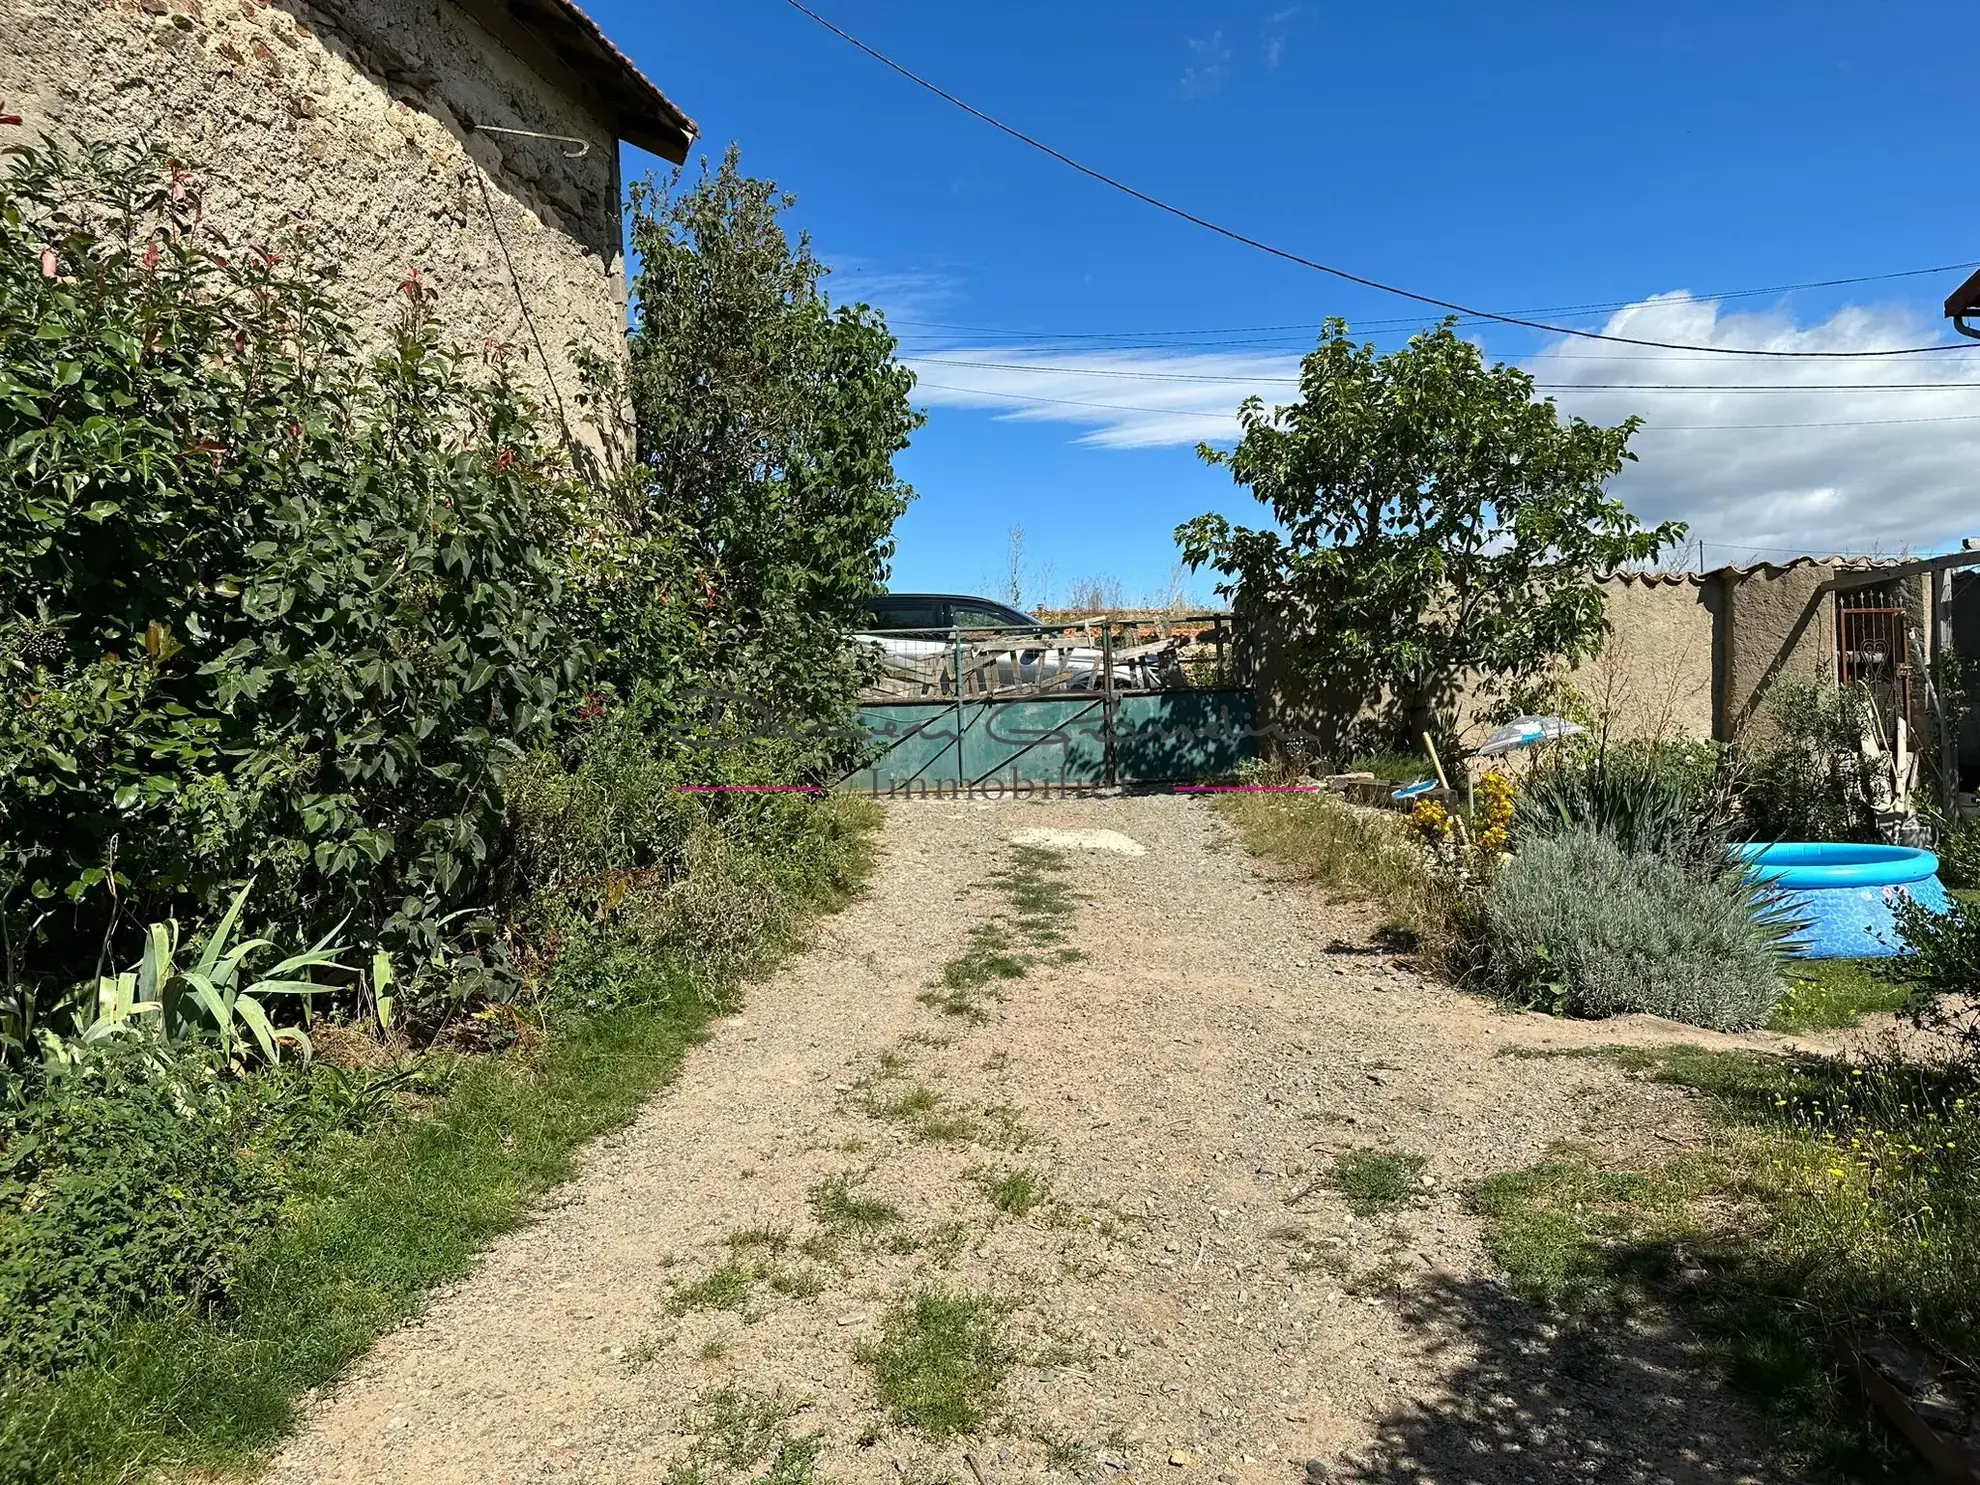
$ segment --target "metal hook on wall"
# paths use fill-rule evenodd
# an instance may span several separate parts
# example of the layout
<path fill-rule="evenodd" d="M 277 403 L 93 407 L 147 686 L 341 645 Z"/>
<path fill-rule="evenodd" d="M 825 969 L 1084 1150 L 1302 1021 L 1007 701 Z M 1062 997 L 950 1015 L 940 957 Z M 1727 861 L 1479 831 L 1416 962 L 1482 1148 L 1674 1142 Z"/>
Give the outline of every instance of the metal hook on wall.
<path fill-rule="evenodd" d="M 566 149 L 559 151 L 565 159 L 576 159 L 585 157 L 591 149 L 591 143 L 585 139 L 521 129 L 493 126 L 471 123 L 470 128 L 477 132 L 509 135 L 550 141 L 577 146 L 574 150 Z"/>

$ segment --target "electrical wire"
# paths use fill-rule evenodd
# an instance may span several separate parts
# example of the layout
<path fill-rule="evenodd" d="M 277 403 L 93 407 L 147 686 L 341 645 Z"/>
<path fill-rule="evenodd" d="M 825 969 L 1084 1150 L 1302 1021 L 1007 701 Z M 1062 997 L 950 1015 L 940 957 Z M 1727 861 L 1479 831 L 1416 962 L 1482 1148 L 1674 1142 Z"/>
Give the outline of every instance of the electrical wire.
<path fill-rule="evenodd" d="M 797 0 L 784 0 L 787 5 L 901 77 L 1013 139 L 1095 181 L 1169 215 L 1272 257 L 1377 291 L 1464 316 L 1564 336 L 1660 349 L 1776 359 L 1853 359 L 1915 355 L 1968 349 L 1969 342 L 1940 343 L 1872 351 L 1790 351 L 1710 346 L 1609 334 L 1510 314 L 1487 311 L 1364 276 L 1285 249 L 1196 214 L 1117 179 L 996 118 L 914 72 L 844 30 Z"/>
<path fill-rule="evenodd" d="M 1311 335 L 1322 327 L 1312 322 L 1238 327 L 1171 328 L 1142 331 L 1094 332 L 1035 331 L 910 319 L 893 319 L 889 324 L 961 333 L 1005 335 L 1022 339 L 1051 340 L 1063 339 L 1136 340 L 1154 336 L 1257 335 L 1299 332 Z M 1787 284 L 1685 294 L 1683 302 L 1707 303 L 1956 272 L 1980 267 L 1980 259 L 1930 267 Z M 1640 305 L 1646 301 L 1641 297 L 1630 300 L 1526 308 L 1510 312 L 1527 316 L 1607 313 Z M 1424 328 L 1421 317 L 1361 321 L 1356 333 L 1380 334 L 1386 331 Z"/>
<path fill-rule="evenodd" d="M 918 381 L 917 388 L 969 397 L 986 397 L 1023 403 L 1083 408 L 1122 413 L 1132 413 L 1171 417 L 1188 417 L 1228 422 L 1236 416 L 1236 410 L 1214 412 L 1180 408 L 1163 408 L 1047 397 Z M 1775 423 L 1739 423 L 1683 425 L 1646 422 L 1640 431 L 1647 432 L 1812 429 L 1969 421 L 1980 421 L 1980 413 L 1912 418 L 1819 421 Z"/>
<path fill-rule="evenodd" d="M 1593 382 L 1532 382 L 1536 389 L 1554 391 L 1640 391 L 1663 392 L 1786 393 L 1821 391 L 1873 391 L 1980 390 L 1980 380 L 1923 382 L 1841 382 L 1786 384 Z M 910 364 L 1015 372 L 1072 375 L 1210 385 L 1301 385 L 1300 377 L 1259 375 L 1253 376 L 1151 371 L 1135 369 L 1026 363 L 1012 363 L 940 357 L 910 357 Z"/>

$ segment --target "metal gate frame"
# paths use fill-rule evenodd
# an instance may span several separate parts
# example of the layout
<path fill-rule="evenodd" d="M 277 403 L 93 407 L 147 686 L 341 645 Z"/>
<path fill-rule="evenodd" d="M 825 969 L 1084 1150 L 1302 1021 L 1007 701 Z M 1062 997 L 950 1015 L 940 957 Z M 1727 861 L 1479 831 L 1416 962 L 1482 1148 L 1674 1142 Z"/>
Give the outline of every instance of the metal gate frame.
<path fill-rule="evenodd" d="M 1903 717 L 1908 727 L 1917 724 L 1912 709 L 1911 616 L 1886 586 L 1874 586 L 1843 591 L 1836 595 L 1838 681 L 1842 687 L 1861 686 L 1877 700 L 1888 741 L 1894 741 L 1896 720 Z"/>
<path fill-rule="evenodd" d="M 877 758 L 842 781 L 842 786 L 878 793 L 907 789 L 978 790 L 1000 785 L 1091 788 L 1227 777 L 1257 752 L 1254 696 L 1239 680 L 1243 668 L 1229 613 L 1125 620 L 1102 615 L 1078 624 L 1006 630 L 987 642 L 955 630 L 939 631 L 943 646 L 906 659 L 860 702 L 860 719 L 884 746 Z M 1153 644 L 1116 643 L 1150 626 L 1191 637 L 1188 647 L 1171 637 Z M 1191 684 L 1190 664 L 1208 667 L 1207 684 Z M 1173 662 L 1159 675 L 1149 661 L 1153 651 Z M 1186 648 L 1213 652 L 1190 660 L 1175 659 Z M 1084 643 L 1067 643 L 1072 630 L 1084 630 Z M 1136 679 L 1170 684 L 1121 684 Z M 902 687 L 925 693 L 902 697 Z M 1056 758 L 1056 770 L 1039 767 Z"/>

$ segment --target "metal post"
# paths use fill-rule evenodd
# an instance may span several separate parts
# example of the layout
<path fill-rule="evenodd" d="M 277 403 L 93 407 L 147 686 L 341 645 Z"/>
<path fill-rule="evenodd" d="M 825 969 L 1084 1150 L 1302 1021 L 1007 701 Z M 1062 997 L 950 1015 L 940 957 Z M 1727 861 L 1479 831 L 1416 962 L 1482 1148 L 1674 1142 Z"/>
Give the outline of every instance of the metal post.
<path fill-rule="evenodd" d="M 1117 761 L 1115 739 L 1115 713 L 1113 647 L 1113 628 L 1110 620 L 1103 625 L 1102 637 L 1103 697 L 1103 735 L 1105 766 L 1104 783 L 1110 788 L 1117 783 Z"/>
<path fill-rule="evenodd" d="M 1948 714 L 1943 694 L 1936 686 L 1937 677 L 1945 675 L 1953 652 L 1952 569 L 1945 569 L 1935 574 L 1932 599 L 1933 639 L 1927 672 L 1936 705 L 1940 735 L 1940 777 L 1941 795 L 1938 801 L 1951 819 L 1956 811 L 1958 785 L 1958 737 L 1953 717 Z"/>
<path fill-rule="evenodd" d="M 956 702 L 956 775 L 959 798 L 966 784 L 964 761 L 964 731 L 965 727 L 963 694 L 964 684 L 963 645 L 960 629 L 952 629 L 952 636 Z"/>

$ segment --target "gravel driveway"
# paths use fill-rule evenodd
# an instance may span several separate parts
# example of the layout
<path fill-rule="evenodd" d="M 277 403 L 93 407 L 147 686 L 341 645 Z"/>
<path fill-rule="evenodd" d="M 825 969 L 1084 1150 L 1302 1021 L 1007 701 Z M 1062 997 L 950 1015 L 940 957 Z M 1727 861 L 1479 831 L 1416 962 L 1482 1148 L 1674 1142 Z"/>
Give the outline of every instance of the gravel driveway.
<path fill-rule="evenodd" d="M 1575 1365 L 1543 1318 L 1495 1285 L 1461 1192 L 1478 1175 L 1529 1164 L 1564 1137 L 1626 1151 L 1653 1130 L 1682 1132 L 1690 1117 L 1676 1090 L 1624 1079 L 1602 1060 L 1510 1057 L 1507 1049 L 1669 1039 L 1675 1029 L 1640 1019 L 1593 1027 L 1497 1011 L 1417 976 L 1372 943 L 1367 916 L 1266 878 L 1201 801 L 1154 797 L 1038 803 L 918 802 L 891 806 L 873 888 L 691 1056 L 677 1084 L 588 1154 L 576 1179 L 416 1322 L 386 1337 L 341 1387 L 314 1401 L 271 1473 L 277 1482 L 682 1481 L 763 1478 L 776 1459 L 735 1474 L 738 1401 L 763 1401 L 822 1481 L 1006 1482 L 1087 1479 L 1421 1482 L 1774 1480 L 1757 1427 L 1707 1379 L 1688 1337 L 1645 1320 L 1615 1338 L 1602 1366 Z M 998 1299 L 1016 1360 L 988 1431 L 943 1443 L 889 1422 L 862 1357 L 901 1298 L 932 1287 Z M 1006 905 L 992 876 L 1014 860 L 1014 833 L 1105 830 L 1064 845 L 1064 879 L 1081 899 L 1064 921 L 1082 958 L 1033 965 L 979 1021 L 945 1013 L 921 997 Z M 1422 1194 L 1399 1213 L 1357 1217 L 1319 1177 L 1339 1155 L 1367 1149 L 1424 1157 Z M 903 1219 L 856 1241 L 829 1227 L 830 1191 L 895 1208 Z M 1016 1217 L 985 1198 L 991 1180 L 1016 1170 L 1049 1184 L 1051 1199 Z"/>

